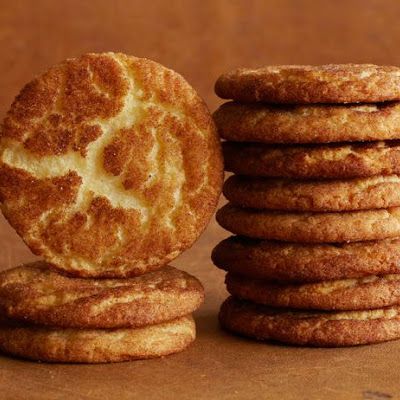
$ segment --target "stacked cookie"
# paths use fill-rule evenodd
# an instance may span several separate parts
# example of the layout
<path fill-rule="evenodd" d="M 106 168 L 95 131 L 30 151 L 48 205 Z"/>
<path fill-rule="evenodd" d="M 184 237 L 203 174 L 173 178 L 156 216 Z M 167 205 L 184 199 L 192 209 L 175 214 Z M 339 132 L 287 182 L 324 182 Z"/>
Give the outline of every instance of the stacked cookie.
<path fill-rule="evenodd" d="M 33 252 L 45 259 L 0 273 L 0 351 L 37 360 L 71 362 L 108 362 L 160 356 L 183 350 L 195 339 L 195 326 L 191 315 L 202 303 L 204 295 L 203 287 L 197 279 L 166 264 L 194 243 L 213 213 L 220 193 L 223 171 L 219 140 L 209 111 L 192 87 L 177 73 L 149 60 L 113 53 L 87 55 L 61 63 L 26 85 L 14 102 L 3 123 L 0 141 L 0 196 L 3 214 Z"/>
<path fill-rule="evenodd" d="M 400 104 L 400 68 L 369 65 L 329 65 L 320 67 L 302 66 L 267 67 L 255 70 L 241 69 L 221 76 L 216 85 L 216 93 L 222 98 L 235 100 L 221 106 L 213 115 L 221 136 L 227 140 L 223 145 L 226 170 L 235 173 L 225 182 L 224 193 L 230 203 L 217 212 L 217 219 L 221 226 L 238 235 L 224 240 L 214 249 L 212 257 L 215 264 L 228 272 L 226 279 L 227 289 L 233 295 L 221 306 L 220 323 L 230 331 L 261 339 L 270 339 L 302 345 L 337 346 L 364 344 L 400 338 L 400 162 Z"/>
<path fill-rule="evenodd" d="M 191 275 L 169 266 L 134 278 L 118 279 L 92 279 L 72 278 L 52 271 L 49 265 L 41 261 L 13 268 L 0 274 L 0 307 L 8 319 L 0 324 L 0 348 L 7 353 L 36 360 L 67 362 L 84 362 L 89 363 L 110 362 L 157 357 L 177 352 L 186 348 L 195 338 L 195 325 L 191 313 L 199 307 L 203 300 L 203 289 L 199 281 Z"/>

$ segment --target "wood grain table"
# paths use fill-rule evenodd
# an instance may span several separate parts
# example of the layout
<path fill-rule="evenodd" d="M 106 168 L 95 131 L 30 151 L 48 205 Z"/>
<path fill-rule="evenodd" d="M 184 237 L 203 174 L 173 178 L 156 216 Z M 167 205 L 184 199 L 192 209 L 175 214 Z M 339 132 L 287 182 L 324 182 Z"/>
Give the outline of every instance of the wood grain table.
<path fill-rule="evenodd" d="M 234 67 L 268 64 L 366 62 L 400 65 L 400 40 L 400 1 L 316 1 L 215 1 L 51 1 L 11 1 L 0 0 L 0 117 L 4 114 L 22 85 L 48 66 L 60 60 L 86 52 L 113 50 L 154 59 L 182 73 L 214 109 L 220 103 L 213 93 L 213 83 L 219 74 Z M 364 399 L 383 400 L 400 398 L 400 341 L 369 346 L 339 349 L 310 349 L 255 342 L 226 334 L 219 329 L 216 318 L 219 305 L 226 296 L 223 284 L 223 273 L 211 265 L 210 256 L 211 248 L 227 234 L 213 221 L 194 247 L 174 261 L 173 265 L 191 272 L 201 279 L 206 289 L 206 302 L 196 315 L 198 326 L 198 339 L 186 352 L 160 359 L 105 365 L 71 365 L 36 363 L 0 356 L 0 399 L 218 399 Z M 34 258 L 7 223 L 0 220 L 0 270 Z"/>

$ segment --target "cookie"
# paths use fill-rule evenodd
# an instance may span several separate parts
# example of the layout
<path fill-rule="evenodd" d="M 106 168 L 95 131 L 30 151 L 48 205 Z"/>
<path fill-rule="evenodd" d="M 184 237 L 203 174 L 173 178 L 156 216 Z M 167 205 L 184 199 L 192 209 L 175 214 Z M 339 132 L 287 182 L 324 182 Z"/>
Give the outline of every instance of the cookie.
<path fill-rule="evenodd" d="M 325 347 L 335 347 L 368 344 L 392 340 L 400 338 L 400 306 L 364 311 L 351 311 L 333 312 L 321 311 L 305 312 L 280 310 L 235 299 L 230 297 L 223 304 L 220 311 L 219 318 L 222 327 L 232 332 L 260 340 L 271 340 L 298 345 Z"/>
<path fill-rule="evenodd" d="M 342 179 L 383 175 L 400 174 L 400 141 L 387 142 L 355 143 L 350 144 L 293 146 L 273 146 L 254 143 L 245 143 L 223 142 L 223 150 L 226 170 L 238 174 L 263 177 L 282 177 L 299 179 L 332 178 Z"/>
<path fill-rule="evenodd" d="M 244 141 L 270 143 L 318 143 L 368 141 L 395 139 L 400 139 L 400 102 L 396 102 L 356 105 L 324 105 L 320 104 L 307 106 L 283 106 L 259 104 L 243 104 L 231 102 L 222 105 L 213 115 L 220 134 L 225 139 L 233 141 Z"/>
<path fill-rule="evenodd" d="M 396 305 L 400 305 L 400 274 L 376 276 L 370 276 L 361 278 L 336 280 L 315 283 L 291 284 L 282 284 L 249 278 L 228 273 L 225 281 L 228 292 L 235 297 L 261 304 L 281 308 L 325 310 L 366 310 Z"/>
<path fill-rule="evenodd" d="M 204 298 L 204 290 L 200 282 L 192 276 L 184 272 L 168 266 L 141 276 L 127 279 L 105 279 L 101 280 L 91 279 L 71 278 L 50 270 L 46 263 L 40 261 L 14 268 L 0 273 L 0 307 L 1 313 L 11 319 L 37 324 L 71 328 L 106 328 L 139 327 L 171 320 L 191 313 L 200 306 Z"/>
<path fill-rule="evenodd" d="M 345 212 L 317 213 L 296 213 L 246 209 L 227 204 L 217 212 L 217 221 L 224 228 L 233 233 L 253 238 L 293 242 L 314 243 L 339 243 L 357 241 L 377 240 L 396 237 L 400 236 L 400 206 L 387 209 Z"/>
<path fill-rule="evenodd" d="M 235 274 L 243 275 L 251 278 L 285 282 L 313 282 L 351 278 L 359 278 L 371 275 L 394 274 L 400 273 L 400 239 L 393 239 L 343 244 L 308 244 L 267 241 L 232 236 L 219 243 L 212 252 L 212 260 L 217 267 Z"/>
<path fill-rule="evenodd" d="M 192 245 L 205 227 L 216 206 L 222 184 L 222 160 L 218 136 L 207 107 L 194 90 L 179 74 L 152 61 L 114 53 L 90 54 L 61 63 L 26 85 L 13 103 L 3 123 L 0 139 L 0 198 L 4 215 L 34 253 L 41 256 L 58 268 L 78 276 L 91 277 L 125 277 L 139 275 L 162 266 Z"/>
<path fill-rule="evenodd" d="M 160 324 L 137 328 L 103 330 L 105 329 L 69 329 L 49 328 L 26 325 L 15 325 L 11 323 L 0 323 L 0 351 L 15 356 L 39 361 L 73 363 L 98 363 L 117 362 L 140 359 L 145 359 L 163 356 L 182 351 L 195 340 L 195 324 L 191 316 L 185 316 L 178 319 Z"/>
<path fill-rule="evenodd" d="M 218 78 L 215 87 L 215 91 L 218 96 L 225 99 L 232 99 L 244 102 L 260 102 L 290 104 L 328 103 L 360 103 L 380 102 L 400 99 L 400 68 L 393 66 L 380 66 L 369 64 L 340 64 L 315 66 L 303 65 L 288 65 L 268 66 L 256 69 L 240 68 L 224 74 Z"/>
<path fill-rule="evenodd" d="M 397 174 L 392 176 L 380 176 L 345 180 L 313 181 L 299 181 L 237 176 L 232 176 L 224 183 L 223 194 L 233 205 L 259 209 L 298 211 L 338 211 L 367 210 L 400 206 L 400 178 Z"/>

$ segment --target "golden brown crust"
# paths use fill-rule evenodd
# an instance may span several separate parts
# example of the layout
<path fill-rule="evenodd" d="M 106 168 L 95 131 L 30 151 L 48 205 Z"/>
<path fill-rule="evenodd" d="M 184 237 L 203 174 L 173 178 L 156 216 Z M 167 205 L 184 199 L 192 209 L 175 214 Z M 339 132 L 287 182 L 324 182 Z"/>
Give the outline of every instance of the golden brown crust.
<path fill-rule="evenodd" d="M 396 305 L 400 305 L 400 275 L 367 276 L 362 278 L 335 280 L 315 283 L 297 284 L 282 284 L 249 278 L 228 273 L 225 281 L 228 292 L 235 297 L 261 304 L 281 308 L 325 310 L 366 310 Z"/>
<path fill-rule="evenodd" d="M 3 124 L 0 142 L 0 197 L 3 213 L 34 253 L 42 256 L 59 268 L 79 276 L 94 277 L 119 277 L 139 275 L 162 266 L 193 244 L 214 212 L 222 183 L 222 161 L 218 136 L 207 107 L 194 90 L 180 75 L 152 61 L 114 53 L 90 54 L 63 62 L 28 84 L 16 98 Z"/>
<path fill-rule="evenodd" d="M 360 105 L 329 105 L 295 106 L 276 106 L 261 104 L 242 104 L 232 102 L 224 104 L 215 112 L 213 116 L 221 136 L 228 140 L 240 142 L 244 141 L 270 143 L 320 143 L 370 141 L 396 139 L 400 139 L 400 102 L 395 102 Z"/>
<path fill-rule="evenodd" d="M 400 206 L 400 177 L 396 175 L 391 176 L 380 176 L 345 180 L 315 181 L 299 181 L 237 176 L 232 176 L 225 182 L 223 190 L 224 195 L 233 205 L 258 209 L 298 211 L 338 211 L 367 210 Z"/>
<path fill-rule="evenodd" d="M 72 328 L 106 328 L 139 327 L 168 321 L 191 313 L 199 307 L 204 299 L 204 290 L 200 282 L 193 276 L 169 266 L 138 277 L 127 279 L 111 279 L 103 280 L 71 278 L 50 270 L 47 264 L 41 261 L 24 265 L 0 273 L 0 312 L 9 318 L 36 324 Z"/>
<path fill-rule="evenodd" d="M 253 176 L 298 178 L 296 179 L 330 178 L 351 178 L 384 175 L 400 174 L 400 146 L 398 141 L 392 142 L 377 142 L 329 145 L 311 146 L 272 146 L 254 143 L 245 143 L 223 142 L 223 149 L 225 166 L 225 170 L 239 174 Z"/>
<path fill-rule="evenodd" d="M 241 68 L 224 74 L 218 78 L 215 87 L 216 94 L 222 98 L 246 102 L 261 102 L 295 104 L 320 103 L 338 103 L 379 102 L 400 99 L 400 68 L 392 66 L 380 66 L 369 64 L 336 64 L 318 66 L 300 65 L 291 65 L 269 66 L 257 69 L 249 69 Z"/>
<path fill-rule="evenodd" d="M 262 210 L 263 211 L 240 208 L 227 204 L 217 212 L 217 221 L 224 228 L 233 233 L 253 238 L 308 243 L 339 243 L 386 239 L 400 236 L 400 206 L 386 209 L 363 211 L 320 213 L 294 213 Z"/>
<path fill-rule="evenodd" d="M 219 243 L 212 252 L 212 260 L 217 267 L 235 274 L 243 275 L 257 279 L 286 282 L 313 282 L 349 278 L 361 278 L 369 275 L 396 274 L 400 273 L 400 240 L 396 239 L 333 245 L 329 244 L 310 244 L 288 243 L 258 240 L 232 236 Z"/>
<path fill-rule="evenodd" d="M 19 357 L 46 362 L 82 363 L 100 363 L 117 362 L 140 359 L 145 359 L 163 356 L 182 351 L 195 340 L 195 324 L 191 316 L 186 316 L 178 319 L 160 324 L 137 328 L 103 330 L 46 328 L 26 325 L 0 324 L 0 350 L 5 353 Z"/>
<path fill-rule="evenodd" d="M 222 305 L 219 316 L 220 323 L 226 329 L 233 332 L 260 340 L 272 340 L 299 345 L 326 347 L 334 347 L 358 345 L 376 343 L 400 338 L 400 306 L 364 311 L 332 312 L 317 311 L 313 312 L 288 311 L 276 309 L 239 300 L 230 297 Z"/>

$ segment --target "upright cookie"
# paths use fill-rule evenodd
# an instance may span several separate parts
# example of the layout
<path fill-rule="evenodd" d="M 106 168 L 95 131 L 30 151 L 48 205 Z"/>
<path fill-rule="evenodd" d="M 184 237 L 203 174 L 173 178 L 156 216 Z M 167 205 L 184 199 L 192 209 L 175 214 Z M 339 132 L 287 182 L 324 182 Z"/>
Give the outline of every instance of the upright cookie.
<path fill-rule="evenodd" d="M 230 237 L 219 243 L 212 252 L 212 259 L 216 266 L 232 273 L 258 279 L 287 282 L 314 282 L 350 278 L 359 278 L 371 275 L 394 274 L 400 273 L 400 240 L 394 239 L 343 244 L 312 244 L 292 243 L 258 240 L 241 237 Z"/>
<path fill-rule="evenodd" d="M 26 321 L 30 323 L 70 328 L 105 328 L 138 327 L 169 321 L 191 313 L 200 306 L 204 298 L 204 290 L 200 282 L 192 276 L 184 272 L 168 266 L 141 276 L 127 279 L 89 279 L 71 278 L 50 270 L 45 262 L 36 262 L 17 267 L 0 273 L 0 310 L 3 315 L 13 320 Z"/>
<path fill-rule="evenodd" d="M 324 310 L 366 310 L 396 305 L 400 305 L 400 274 L 393 275 L 371 276 L 354 279 L 346 279 L 322 282 L 301 284 L 280 284 L 234 275 L 228 273 L 226 277 L 227 291 L 235 297 L 261 304 L 281 308 Z"/>
<path fill-rule="evenodd" d="M 400 206 L 400 177 L 396 175 L 345 180 L 313 181 L 299 181 L 236 176 L 231 176 L 224 184 L 223 192 L 226 198 L 233 204 L 239 206 L 260 209 L 297 211 L 337 211 L 368 210 Z"/>
<path fill-rule="evenodd" d="M 192 245 L 206 225 L 216 206 L 222 183 L 222 164 L 219 140 L 207 107 L 192 88 L 180 75 L 152 61 L 114 53 L 87 55 L 61 63 L 26 85 L 13 103 L 2 126 L 0 142 L 0 198 L 4 215 L 35 254 L 40 255 L 59 268 L 79 276 L 94 277 L 121 277 L 138 275 L 162 266 Z"/>
<path fill-rule="evenodd" d="M 392 66 L 380 66 L 369 64 L 340 64 L 315 66 L 301 65 L 291 65 L 269 66 L 257 69 L 251 69 L 241 68 L 224 74 L 218 78 L 215 87 L 216 94 L 222 98 L 246 102 L 260 102 L 290 104 L 329 103 L 369 103 L 396 100 L 400 100 L 400 68 Z"/>
<path fill-rule="evenodd" d="M 219 132 L 223 138 L 233 141 L 244 141 L 270 143 L 317 143 L 370 141 L 394 139 L 400 139 L 400 102 L 357 105 L 325 105 L 321 104 L 306 106 L 277 106 L 261 104 L 243 104 L 230 102 L 222 105 L 213 115 Z"/>
<path fill-rule="evenodd" d="M 138 328 L 104 330 L 100 329 L 70 329 L 48 328 L 25 325 L 15 325 L 11 323 L 0 323 L 0 351 L 20 357 L 39 361 L 77 363 L 98 363 L 117 362 L 140 359 L 145 359 L 163 356 L 182 351 L 195 340 L 195 324 L 191 316 L 186 316 L 169 322 Z"/>
<path fill-rule="evenodd" d="M 330 312 L 300 312 L 280 310 L 235 299 L 230 297 L 223 303 L 219 315 L 220 322 L 223 327 L 233 332 L 261 340 L 272 340 L 299 345 L 329 347 L 349 346 L 376 343 L 400 338 L 400 307 L 396 306 L 387 308 L 364 311 Z"/>
<path fill-rule="evenodd" d="M 253 176 L 298 178 L 297 179 L 332 178 L 351 178 L 384 175 L 400 174 L 400 145 L 398 141 L 392 142 L 380 142 L 325 145 L 316 146 L 312 145 L 302 146 L 272 146 L 259 143 L 245 143 L 223 142 L 223 150 L 226 170 L 238 174 Z"/>
<path fill-rule="evenodd" d="M 222 227 L 233 233 L 253 238 L 305 243 L 339 243 L 386 239 L 400 236 L 400 207 L 395 207 L 388 209 L 346 212 L 318 213 L 295 213 L 246 209 L 227 204 L 217 212 L 217 220 Z"/>

